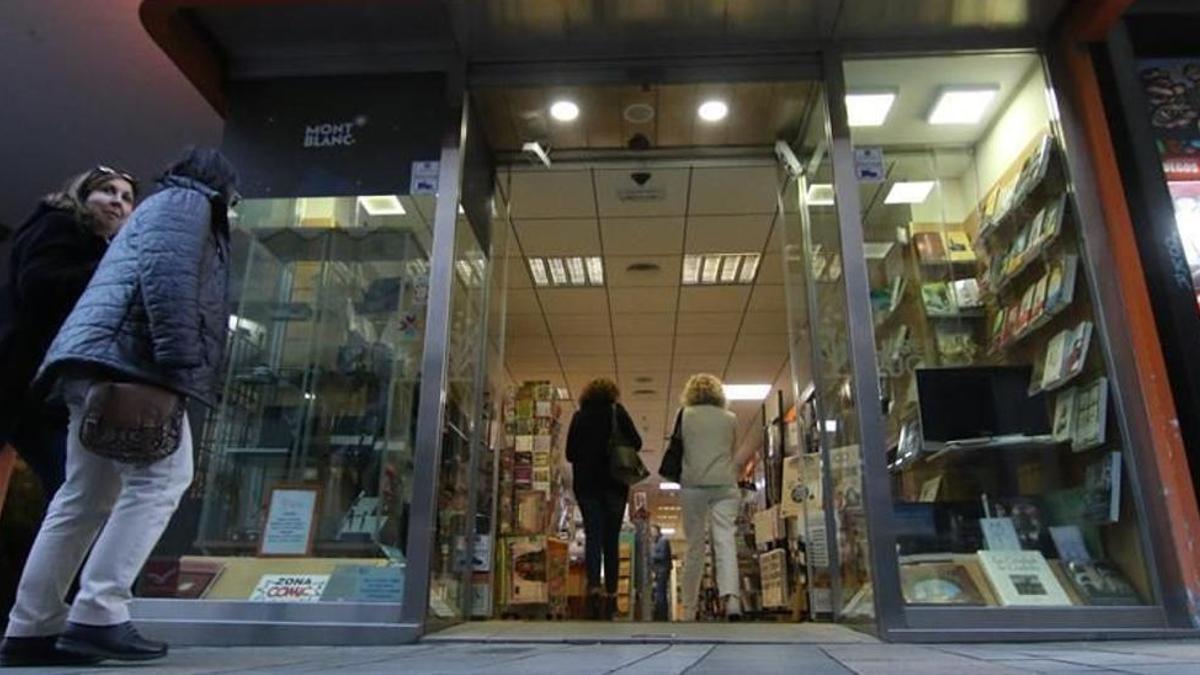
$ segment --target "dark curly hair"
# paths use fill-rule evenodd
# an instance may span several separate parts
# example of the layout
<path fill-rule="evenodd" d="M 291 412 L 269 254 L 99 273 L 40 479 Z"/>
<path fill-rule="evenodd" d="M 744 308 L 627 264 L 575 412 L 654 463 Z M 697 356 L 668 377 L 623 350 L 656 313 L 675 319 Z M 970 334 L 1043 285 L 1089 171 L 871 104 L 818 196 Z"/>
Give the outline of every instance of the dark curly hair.
<path fill-rule="evenodd" d="M 600 404 L 610 405 L 618 401 L 620 395 L 618 387 L 612 380 L 605 378 L 598 378 L 589 382 L 584 388 L 580 396 L 579 401 L 580 405 L 599 403 Z"/>

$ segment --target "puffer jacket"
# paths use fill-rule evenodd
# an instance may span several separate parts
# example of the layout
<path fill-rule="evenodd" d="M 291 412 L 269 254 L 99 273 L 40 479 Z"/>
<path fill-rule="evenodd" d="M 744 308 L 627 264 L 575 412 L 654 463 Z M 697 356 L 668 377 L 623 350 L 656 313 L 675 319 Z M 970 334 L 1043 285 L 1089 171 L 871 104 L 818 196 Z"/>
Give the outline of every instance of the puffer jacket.
<path fill-rule="evenodd" d="M 169 175 L 160 184 L 160 190 L 140 204 L 110 246 L 91 281 L 48 350 L 37 379 L 37 386 L 46 386 L 63 374 L 94 373 L 104 377 L 153 383 L 212 406 L 228 323 L 229 227 L 224 203 L 218 192 L 197 180 Z"/>

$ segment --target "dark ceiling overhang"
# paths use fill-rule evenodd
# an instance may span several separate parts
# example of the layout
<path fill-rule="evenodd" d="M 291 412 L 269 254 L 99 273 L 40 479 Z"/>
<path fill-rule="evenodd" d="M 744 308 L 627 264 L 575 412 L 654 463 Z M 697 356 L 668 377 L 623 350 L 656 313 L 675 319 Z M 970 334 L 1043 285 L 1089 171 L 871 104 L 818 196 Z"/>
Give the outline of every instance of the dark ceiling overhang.
<path fill-rule="evenodd" d="M 632 74 L 662 62 L 779 59 L 818 54 L 821 45 L 834 42 L 856 52 L 923 49 L 932 50 L 1034 46 L 1044 39 L 1070 0 L 675 0 L 143 0 L 139 14 L 149 34 L 219 113 L 226 110 L 224 83 L 233 80 L 299 75 L 440 70 L 460 63 L 471 69 L 511 72 L 556 66 L 583 67 L 600 62 L 622 64 Z M 1109 10 L 1129 0 L 1077 0 L 1076 4 Z"/>

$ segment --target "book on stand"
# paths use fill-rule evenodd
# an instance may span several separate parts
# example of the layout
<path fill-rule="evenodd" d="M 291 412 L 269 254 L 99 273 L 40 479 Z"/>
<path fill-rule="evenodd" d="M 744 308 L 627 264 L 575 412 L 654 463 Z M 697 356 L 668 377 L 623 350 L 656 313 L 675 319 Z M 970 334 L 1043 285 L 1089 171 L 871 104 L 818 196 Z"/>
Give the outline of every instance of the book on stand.
<path fill-rule="evenodd" d="M 1053 437 L 1056 442 L 1071 442 L 1074 436 L 1076 408 L 1076 388 L 1070 388 L 1059 393 L 1056 398 L 1053 426 Z"/>
<path fill-rule="evenodd" d="M 972 246 L 968 233 L 962 230 L 946 231 L 945 238 L 945 242 L 948 258 L 951 262 L 972 262 L 976 260 L 976 255 Z"/>
<path fill-rule="evenodd" d="M 977 553 L 984 571 L 996 592 L 1000 603 L 1005 606 L 1068 606 L 1072 604 L 1068 596 L 1050 567 L 1039 551 L 994 551 L 988 550 Z"/>
<path fill-rule="evenodd" d="M 1073 450 L 1077 452 L 1088 450 L 1104 444 L 1106 437 L 1108 390 L 1106 377 L 1101 377 L 1079 388 L 1075 398 L 1074 424 L 1071 437 Z"/>
<path fill-rule="evenodd" d="M 985 543 L 987 549 L 994 551 L 1002 550 L 1015 551 L 1023 550 L 1012 518 L 1004 517 L 998 518 L 983 518 L 979 520 Z"/>
<path fill-rule="evenodd" d="M 940 232 L 919 232 L 914 235 L 914 241 L 916 245 L 919 258 L 922 263 L 939 263 L 944 262 L 948 259 L 944 240 Z"/>
<path fill-rule="evenodd" d="M 1120 512 L 1121 467 L 1121 452 L 1112 451 L 1089 464 L 1085 471 L 1084 492 L 1085 490 L 1084 517 L 1086 522 L 1098 524 L 1118 523 Z"/>

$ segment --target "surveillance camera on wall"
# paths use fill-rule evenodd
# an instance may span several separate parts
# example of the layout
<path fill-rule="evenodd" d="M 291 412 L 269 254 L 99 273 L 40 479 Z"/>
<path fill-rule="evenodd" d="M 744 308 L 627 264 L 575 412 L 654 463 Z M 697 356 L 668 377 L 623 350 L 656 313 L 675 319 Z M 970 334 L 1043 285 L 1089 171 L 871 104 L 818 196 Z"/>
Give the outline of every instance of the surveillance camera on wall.
<path fill-rule="evenodd" d="M 802 175 L 804 171 L 803 166 L 799 159 L 791 148 L 789 144 L 782 140 L 777 140 L 775 144 L 775 153 L 777 158 L 791 177 L 796 178 Z"/>

